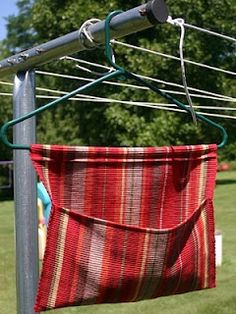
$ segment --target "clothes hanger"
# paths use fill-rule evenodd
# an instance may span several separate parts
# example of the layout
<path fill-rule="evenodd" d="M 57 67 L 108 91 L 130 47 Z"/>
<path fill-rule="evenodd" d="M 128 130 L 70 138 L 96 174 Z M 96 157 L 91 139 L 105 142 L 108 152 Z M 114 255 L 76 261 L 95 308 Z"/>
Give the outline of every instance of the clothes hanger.
<path fill-rule="evenodd" d="M 115 70 L 115 71 L 108 73 L 92 82 L 88 83 L 83 86 L 78 88 L 64 96 L 49 103 L 31 112 L 20 117 L 7 122 L 1 127 L 0 134 L 0 138 L 5 145 L 12 149 L 24 149 L 29 150 L 31 146 L 27 145 L 20 145 L 11 143 L 8 139 L 7 134 L 9 127 L 13 126 L 41 113 L 46 110 L 54 107 L 65 102 L 65 101 L 79 93 L 86 92 L 99 86 L 103 81 L 114 78 L 129 78 L 137 81 L 141 84 L 160 95 L 166 99 L 171 101 L 177 105 L 180 108 L 191 114 L 191 109 L 184 104 L 167 93 L 163 92 L 158 88 L 152 84 L 146 81 L 134 74 L 129 72 L 115 63 L 113 54 L 112 49 L 110 43 L 110 22 L 113 17 L 123 11 L 114 11 L 108 15 L 105 21 L 105 54 L 108 62 Z M 226 144 L 228 137 L 226 130 L 220 125 L 200 114 L 196 113 L 196 117 L 200 120 L 219 130 L 221 134 L 222 138 L 221 142 L 218 144 L 218 148 L 222 148 Z"/>

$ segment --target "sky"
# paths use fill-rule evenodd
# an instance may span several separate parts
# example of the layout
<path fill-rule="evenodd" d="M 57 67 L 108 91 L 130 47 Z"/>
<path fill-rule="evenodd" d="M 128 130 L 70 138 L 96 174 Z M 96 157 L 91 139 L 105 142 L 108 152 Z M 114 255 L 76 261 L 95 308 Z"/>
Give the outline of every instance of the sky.
<path fill-rule="evenodd" d="M 2 0 L 0 6 L 0 40 L 4 39 L 6 36 L 6 22 L 4 18 L 4 17 L 8 17 L 9 15 L 16 14 L 18 11 L 16 4 L 17 0 Z"/>

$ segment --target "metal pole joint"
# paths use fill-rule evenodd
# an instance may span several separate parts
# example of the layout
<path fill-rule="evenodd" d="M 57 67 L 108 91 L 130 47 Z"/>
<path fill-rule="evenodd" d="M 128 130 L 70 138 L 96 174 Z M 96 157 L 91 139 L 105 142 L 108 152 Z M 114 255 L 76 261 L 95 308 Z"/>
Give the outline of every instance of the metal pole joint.
<path fill-rule="evenodd" d="M 89 45 L 88 40 L 83 41 L 78 30 L 37 46 L 19 53 L 4 60 L 0 61 L 0 77 L 21 71 L 26 71 L 30 69 L 33 69 L 41 65 L 70 54 L 85 50 Z M 111 35 L 111 39 L 117 39 L 146 29 L 152 27 L 157 24 L 166 22 L 168 15 L 168 10 L 164 0 L 151 0 L 151 1 L 122 13 L 114 17 L 110 23 Z M 104 44 L 105 40 L 105 21 L 101 21 L 87 27 L 87 30 L 97 44 Z"/>

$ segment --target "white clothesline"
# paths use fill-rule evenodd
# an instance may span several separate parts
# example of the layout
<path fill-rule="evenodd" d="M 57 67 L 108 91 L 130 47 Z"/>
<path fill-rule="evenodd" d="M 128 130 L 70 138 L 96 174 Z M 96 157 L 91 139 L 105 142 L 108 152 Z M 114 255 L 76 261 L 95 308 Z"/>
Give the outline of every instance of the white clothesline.
<path fill-rule="evenodd" d="M 229 36 L 222 34 L 203 28 L 190 24 L 186 23 L 184 23 L 184 26 L 198 31 L 206 33 L 210 35 L 211 35 L 224 39 L 231 41 L 236 42 L 236 39 L 230 36 Z"/>
<path fill-rule="evenodd" d="M 190 95 L 193 97 L 209 99 L 220 101 L 236 102 L 236 98 L 220 94 L 214 93 L 204 90 L 197 89 L 195 88 L 189 87 L 189 90 L 192 90 L 198 92 L 205 93 L 205 95 L 199 94 L 195 94 L 191 93 Z M 75 80 L 79 80 L 91 82 L 95 81 L 95 79 L 86 78 L 82 77 L 75 76 L 56 73 L 41 71 L 36 71 L 37 74 L 54 76 L 58 77 L 71 79 Z M 148 87 L 131 84 L 124 83 L 118 82 L 104 81 L 105 84 L 109 84 L 119 86 L 132 88 L 149 90 Z M 111 69 L 108 67 L 100 64 L 89 62 L 85 60 L 78 59 L 66 56 L 62 59 L 66 59 L 86 64 L 92 66 L 94 66 L 105 69 Z M 180 88 L 183 88 L 183 86 L 179 84 L 174 83 L 152 78 L 150 77 L 139 75 L 141 77 L 145 79 L 160 83 L 167 85 L 169 85 Z M 185 95 L 185 93 L 183 92 L 171 90 L 161 89 L 161 91 L 171 93 L 169 94 Z M 0 85 L 1 84 L 12 86 L 14 84 L 12 83 L 0 81 Z"/>
<path fill-rule="evenodd" d="M 117 102 L 127 104 L 138 104 L 155 105 L 169 107 L 173 107 L 177 106 L 175 104 L 163 103 L 147 102 L 135 101 L 119 100 L 111 98 L 97 97 L 97 96 L 82 94 L 77 94 L 76 97 L 71 97 L 70 100 L 84 100 L 89 101 L 93 100 L 99 102 Z M 212 106 L 208 106 L 194 105 L 194 108 L 206 109 L 211 110 L 232 111 L 236 111 L 236 107 L 230 107 Z M 69 93 L 68 92 L 56 90 L 53 90 L 45 88 L 39 88 L 38 86 L 37 90 L 51 93 L 63 95 L 67 95 Z M 47 95 L 37 94 L 36 97 L 39 98 L 49 99 L 54 98 L 60 98 L 59 96 Z M 13 96 L 13 94 L 11 93 L 0 92 L 0 96 Z"/>
<path fill-rule="evenodd" d="M 177 108 L 175 104 L 164 104 L 160 103 L 142 102 L 130 101 L 113 99 L 109 98 L 105 98 L 88 95 L 80 94 L 79 94 L 75 97 L 73 97 L 68 100 L 89 102 L 108 103 L 114 103 L 130 105 L 143 107 L 162 110 L 187 113 L 187 112 L 181 109 Z M 236 116 L 222 114 L 205 112 L 196 112 L 204 116 L 207 116 L 228 119 L 236 119 Z M 236 108 L 224 108 L 220 107 L 200 106 L 193 106 L 196 108 L 216 110 L 222 110 L 235 111 L 236 109 Z M 36 98 L 43 99 L 58 99 L 61 97 L 59 96 L 42 95 L 38 94 L 37 93 Z M 37 88 L 38 90 L 43 91 L 48 91 L 63 95 L 68 94 L 67 92 L 62 91 L 58 91 L 42 88 Z M 0 93 L 0 96 L 12 96 L 12 94 L 10 93 Z"/>
<path fill-rule="evenodd" d="M 197 94 L 190 94 L 192 97 L 210 99 L 229 102 L 236 102 L 236 98 L 219 94 L 213 93 L 206 91 L 201 91 L 207 94 L 212 95 L 212 96 Z M 45 75 L 49 75 L 58 77 L 70 79 L 83 81 L 88 82 L 92 82 L 96 80 L 88 78 L 69 75 L 51 72 L 40 71 L 36 71 L 37 74 Z M 150 90 L 147 88 L 149 87 L 130 84 L 113 82 L 108 81 L 104 81 L 105 84 L 108 84 L 117 86 L 133 88 L 139 89 Z M 185 95 L 185 93 L 183 92 L 172 90 L 161 89 L 161 91 L 172 94 L 179 95 Z M 0 84 L 5 85 L 12 86 L 15 84 L 8 82 L 0 81 Z M 173 85 L 177 85 L 177 87 L 181 87 L 181 85 L 175 84 L 173 82 Z M 148 79 L 148 77 L 143 76 L 143 79 L 144 78 Z M 167 82 L 162 81 L 161 82 L 167 83 L 166 85 L 169 83 Z M 201 90 L 196 90 L 200 92 Z M 152 80 L 150 77 L 149 79 Z"/>
<path fill-rule="evenodd" d="M 191 87 L 188 87 L 188 89 L 193 91 L 220 98 L 229 99 L 229 101 L 235 101 L 236 99 L 236 98 L 229 96 L 224 95 L 211 92 L 204 90 Z M 101 65 L 102 64 L 95 63 L 80 59 L 67 56 L 62 58 L 65 59 L 92 66 L 108 70 L 111 69 L 107 66 Z M 158 79 L 142 75 L 137 75 L 138 77 L 143 78 L 147 80 L 154 81 L 154 82 L 176 87 L 183 89 L 185 89 L 183 85 Z M 139 86 L 131 84 L 119 83 L 116 82 L 104 81 L 105 84 L 109 84 L 119 86 L 129 87 L 148 90 L 148 87 L 143 86 Z M 64 76 L 64 78 L 79 79 L 83 79 L 89 81 L 93 81 L 96 79 L 91 79 L 78 77 L 74 76 Z M 51 75 L 58 76 L 58 74 L 54 74 L 49 72 L 37 71 L 38 74 L 46 74 Z M 195 95 L 192 97 L 198 97 L 201 95 Z M 185 93 L 182 94 L 185 95 Z"/>
<path fill-rule="evenodd" d="M 216 96 L 213 96 L 190 93 L 191 96 L 197 98 L 208 99 L 220 101 L 229 102 L 236 102 L 236 98 L 231 98 L 231 97 L 213 93 L 207 92 L 207 93 L 215 95 Z M 78 77 L 74 76 L 48 72 L 41 71 L 37 71 L 36 70 L 37 74 L 45 75 L 49 75 L 59 77 L 66 78 L 88 82 L 92 82 L 96 80 L 82 77 Z M 104 83 L 120 86 L 140 89 L 149 90 L 148 87 L 135 85 L 123 83 L 112 82 L 108 81 L 104 81 Z M 171 90 L 161 89 L 161 91 L 171 94 L 178 95 L 185 95 L 185 93 L 180 91 Z M 0 84 L 4 85 L 13 86 L 13 83 L 8 82 L 0 81 Z"/>
<path fill-rule="evenodd" d="M 215 110 L 223 110 L 236 111 L 236 107 L 231 107 L 213 106 L 206 106 L 196 105 L 193 107 L 197 108 Z M 83 97 L 89 99 L 94 99 L 104 101 L 111 101 L 115 102 L 116 101 L 121 101 L 119 100 L 113 99 L 106 97 L 99 97 L 91 95 L 82 94 L 78 94 L 77 97 Z M 129 101 L 125 100 L 124 103 L 129 104 L 137 104 L 142 103 L 149 104 L 151 105 L 156 104 L 160 106 L 176 106 L 175 104 L 171 104 L 165 103 L 164 104 L 151 102 L 145 102 Z M 38 87 L 37 90 L 47 92 L 60 94 L 64 95 L 68 94 L 68 92 L 64 91 L 48 89 L 49 88 L 42 88 Z"/>
<path fill-rule="evenodd" d="M 150 49 L 133 45 L 119 41 L 115 40 L 112 40 L 112 43 L 119 45 L 126 46 L 124 47 L 137 50 L 151 54 L 160 56 L 171 59 L 175 60 L 180 61 L 180 58 L 175 56 L 163 53 L 158 52 Z M 201 63 L 186 59 L 184 59 L 184 62 L 187 63 L 197 66 L 220 72 L 231 75 L 236 75 L 236 72 L 231 71 L 223 69 L 205 64 Z"/>
<path fill-rule="evenodd" d="M 191 93 L 190 95 L 193 97 L 199 98 L 203 98 L 221 101 L 232 102 L 236 102 L 236 98 L 231 97 L 202 90 L 194 89 L 192 87 L 192 90 L 196 90 L 197 92 L 201 92 L 201 91 L 207 95 L 195 94 Z M 96 80 L 88 78 L 69 75 L 59 74 L 59 73 L 40 71 L 36 71 L 37 74 L 53 76 L 67 79 L 80 80 L 78 81 L 92 82 Z M 106 84 L 118 86 L 125 87 L 140 89 L 149 90 L 147 87 L 129 84 L 114 82 L 109 81 L 105 81 L 102 83 Z M 141 77 L 148 80 L 154 81 L 160 83 L 166 83 L 173 86 L 177 85 L 177 87 L 182 87 L 181 85 L 177 84 L 173 84 L 144 76 L 139 76 Z M 170 90 L 162 89 L 160 90 L 171 94 L 184 95 L 186 94 L 183 92 Z"/>
<path fill-rule="evenodd" d="M 219 101 L 230 102 L 236 102 L 236 98 L 220 94 L 210 92 L 205 90 L 201 90 L 193 88 L 188 88 L 194 91 L 205 93 L 206 94 L 196 94 L 192 93 L 190 94 L 192 97 L 210 99 Z M 64 78 L 69 79 L 78 80 L 88 82 L 92 82 L 96 80 L 94 79 L 93 79 L 82 77 L 75 76 L 43 71 L 36 71 L 36 73 L 42 75 L 46 75 Z M 148 87 L 130 84 L 118 82 L 104 81 L 105 84 L 107 84 L 124 87 L 139 89 L 149 90 Z M 183 86 L 179 84 L 164 81 L 144 76 L 141 76 L 142 78 L 167 85 L 169 85 L 180 88 L 183 88 Z M 69 57 L 66 58 L 71 59 L 74 61 L 81 62 L 94 66 L 106 68 L 108 67 L 102 65 L 89 62 L 82 60 Z M 161 91 L 166 92 L 172 94 L 181 95 L 185 95 L 185 93 L 180 91 L 161 89 Z M 0 84 L 4 85 L 13 86 L 13 83 L 2 81 L 0 81 Z"/>

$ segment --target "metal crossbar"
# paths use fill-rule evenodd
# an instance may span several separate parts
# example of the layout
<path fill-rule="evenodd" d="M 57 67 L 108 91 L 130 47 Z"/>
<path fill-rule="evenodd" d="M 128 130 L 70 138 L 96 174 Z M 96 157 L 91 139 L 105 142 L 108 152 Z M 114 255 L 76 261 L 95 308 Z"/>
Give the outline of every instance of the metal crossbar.
<path fill-rule="evenodd" d="M 105 40 L 105 35 L 104 31 L 105 27 L 105 21 L 101 21 L 94 24 L 89 25 L 86 31 L 88 32 L 93 40 L 94 45 L 85 37 L 81 31 L 75 31 L 63 36 L 19 53 L 15 55 L 0 61 L 0 77 L 20 71 L 25 71 L 36 67 L 58 58 L 94 47 L 95 46 L 104 44 Z M 166 22 L 168 15 L 168 11 L 164 1 L 162 0 L 152 0 L 147 3 L 134 8 L 125 12 L 121 13 L 113 18 L 110 24 L 111 34 L 111 39 L 120 38 L 143 30 L 152 27 L 156 24 Z"/>

